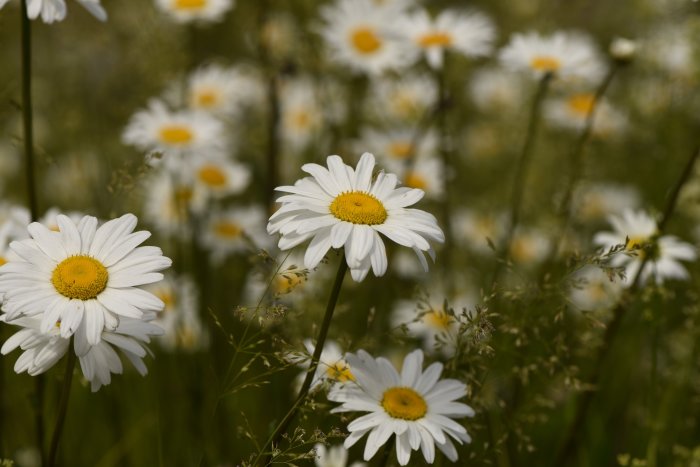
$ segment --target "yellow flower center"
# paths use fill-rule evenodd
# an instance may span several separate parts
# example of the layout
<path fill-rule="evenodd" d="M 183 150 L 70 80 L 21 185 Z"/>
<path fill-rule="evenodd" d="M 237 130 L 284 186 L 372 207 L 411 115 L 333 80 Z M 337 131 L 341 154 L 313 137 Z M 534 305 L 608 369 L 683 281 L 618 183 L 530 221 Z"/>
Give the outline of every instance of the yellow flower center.
<path fill-rule="evenodd" d="M 328 367 L 326 371 L 328 378 L 336 381 L 341 382 L 354 381 L 354 375 L 351 373 L 350 368 L 346 363 L 342 361 L 338 361 L 333 365 Z"/>
<path fill-rule="evenodd" d="M 7 261 L 5 257 L 0 256 L 0 266 L 1 266 L 7 263 Z"/>
<path fill-rule="evenodd" d="M 532 261 L 534 259 L 535 255 L 533 244 L 528 238 L 517 238 L 513 240 L 510 251 L 511 255 L 514 260 L 518 262 L 525 263 Z"/>
<path fill-rule="evenodd" d="M 164 302 L 164 311 L 168 311 L 173 309 L 175 305 L 176 301 L 175 297 L 171 290 L 160 290 L 156 292 L 155 291 L 155 295 Z"/>
<path fill-rule="evenodd" d="M 443 330 L 447 330 L 453 321 L 451 316 L 446 313 L 442 310 L 432 310 L 424 315 L 423 318 L 424 322 L 436 328 Z"/>
<path fill-rule="evenodd" d="M 413 148 L 411 143 L 409 142 L 396 141 L 389 144 L 389 155 L 394 158 L 399 159 L 405 159 L 411 156 L 413 152 Z"/>
<path fill-rule="evenodd" d="M 213 107 L 217 105 L 219 101 L 219 93 L 212 89 L 205 89 L 195 93 L 193 101 L 195 106 L 196 107 L 208 109 Z"/>
<path fill-rule="evenodd" d="M 429 33 L 422 36 L 418 39 L 418 43 L 420 47 L 426 48 L 436 46 L 445 47 L 449 47 L 453 42 L 452 36 L 444 32 L 432 32 L 434 33 Z"/>
<path fill-rule="evenodd" d="M 550 72 L 550 73 L 558 71 L 561 66 L 561 63 L 559 59 L 549 56 L 538 56 L 531 59 L 530 65 L 534 70 L 544 72 Z"/>
<path fill-rule="evenodd" d="M 329 208 L 331 213 L 338 219 L 355 224 L 376 225 L 384 223 L 388 215 L 386 210 L 383 205 L 377 198 L 370 194 L 358 191 L 353 191 L 340 194 L 334 199 Z"/>
<path fill-rule="evenodd" d="M 193 138 L 193 133 L 189 128 L 179 125 L 169 125 L 160 129 L 160 138 L 162 142 L 172 145 L 184 145 L 191 142 Z"/>
<path fill-rule="evenodd" d="M 230 239 L 234 239 L 239 237 L 243 234 L 243 230 L 238 224 L 228 221 L 221 221 L 214 225 L 214 231 L 218 237 Z"/>
<path fill-rule="evenodd" d="M 108 272 L 104 265 L 92 257 L 85 255 L 72 256 L 62 261 L 53 271 L 51 281 L 56 290 L 62 295 L 71 299 L 88 300 L 96 298 L 107 286 L 108 278 Z"/>
<path fill-rule="evenodd" d="M 420 189 L 425 190 L 427 186 L 427 182 L 425 178 L 416 172 L 412 171 L 405 174 L 405 183 L 404 181 L 405 186 L 412 188 L 416 188 Z"/>
<path fill-rule="evenodd" d="M 304 130 L 310 127 L 312 122 L 311 115 L 307 111 L 303 110 L 299 110 L 291 114 L 290 118 L 290 122 L 292 127 L 297 129 Z"/>
<path fill-rule="evenodd" d="M 589 115 L 593 109 L 594 101 L 594 94 L 578 94 L 569 98 L 567 102 L 567 106 L 572 113 L 585 117 Z"/>
<path fill-rule="evenodd" d="M 215 188 L 219 188 L 225 186 L 227 181 L 226 174 L 218 167 L 214 165 L 205 165 L 200 168 L 198 172 L 198 176 L 199 180 L 208 185 Z"/>
<path fill-rule="evenodd" d="M 179 10 L 200 10 L 204 8 L 207 4 L 207 0 L 174 0 L 174 7 Z"/>
<path fill-rule="evenodd" d="M 395 112 L 402 116 L 407 117 L 412 115 L 417 109 L 418 103 L 415 97 L 409 92 L 396 92 L 391 99 L 391 103 L 393 107 Z"/>
<path fill-rule="evenodd" d="M 382 398 L 381 404 L 384 409 L 390 416 L 394 418 L 412 421 L 423 418 L 427 412 L 428 408 L 424 398 L 413 389 L 406 387 L 394 387 L 385 391 Z"/>
<path fill-rule="evenodd" d="M 370 54 L 374 53 L 381 48 L 382 44 L 381 40 L 377 35 L 373 29 L 366 27 L 361 27 L 354 30 L 351 34 L 351 42 L 354 48 L 359 52 L 363 54 Z"/>
<path fill-rule="evenodd" d="M 275 281 L 275 292 L 280 295 L 289 293 L 299 286 L 304 283 L 306 279 L 303 275 L 299 275 L 292 273 L 287 273 L 278 276 Z"/>

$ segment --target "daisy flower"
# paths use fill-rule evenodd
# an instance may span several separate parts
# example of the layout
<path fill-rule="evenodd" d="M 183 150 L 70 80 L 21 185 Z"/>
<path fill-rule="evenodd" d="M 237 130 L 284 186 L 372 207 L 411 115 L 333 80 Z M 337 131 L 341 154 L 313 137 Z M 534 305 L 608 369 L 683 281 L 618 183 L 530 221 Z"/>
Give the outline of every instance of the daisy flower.
<path fill-rule="evenodd" d="M 162 236 L 176 236 L 185 239 L 190 237 L 190 210 L 193 205 L 194 195 L 193 182 L 186 180 L 176 180 L 173 174 L 163 171 L 159 171 L 154 176 L 149 178 L 146 187 L 144 206 L 144 211 L 147 222 L 155 228 Z"/>
<path fill-rule="evenodd" d="M 209 64 L 198 68 L 188 77 L 186 94 L 187 104 L 190 109 L 228 116 L 236 114 L 246 102 L 250 101 L 252 96 L 260 94 L 259 86 L 252 77 L 236 67 L 226 67 L 216 64 Z"/>
<path fill-rule="evenodd" d="M 525 91 L 522 80 L 514 73 L 500 68 L 485 68 L 475 71 L 469 84 L 468 90 L 472 100 L 480 110 L 488 112 L 496 112 L 501 113 L 505 111 L 510 112 L 519 111 L 525 98 Z"/>
<path fill-rule="evenodd" d="M 322 8 L 320 12 L 325 24 L 320 31 L 329 49 L 331 59 L 341 64 L 346 65 L 357 71 L 373 74 L 378 74 L 391 69 L 398 69 L 410 65 L 415 56 L 413 49 L 404 41 L 399 40 L 400 31 L 395 21 L 395 14 L 392 10 L 378 7 L 370 0 L 337 0 L 332 4 Z"/>
<path fill-rule="evenodd" d="M 428 131 L 419 140 L 414 148 L 414 138 L 415 130 L 407 128 L 389 129 L 380 131 L 372 127 L 363 128 L 357 143 L 353 146 L 357 148 L 364 147 L 376 148 L 377 156 L 384 165 L 391 170 L 398 173 L 402 172 L 406 162 L 413 157 L 417 159 L 433 155 L 437 150 L 437 137 L 433 131 Z"/>
<path fill-rule="evenodd" d="M 332 340 L 327 340 L 324 345 L 311 385 L 311 389 L 316 388 L 325 381 L 333 383 L 345 383 L 354 379 L 351 369 L 344 358 L 344 354 L 338 344 Z M 306 339 L 303 344 L 308 354 L 298 355 L 292 355 L 291 361 L 300 361 L 299 366 L 307 370 L 310 363 L 310 356 L 315 352 L 315 346 L 311 339 Z M 295 380 L 296 389 L 300 389 L 306 376 L 307 371 L 303 371 Z"/>
<path fill-rule="evenodd" d="M 145 312 L 162 311 L 163 301 L 137 287 L 161 280 L 163 276 L 159 271 L 171 266 L 171 260 L 163 256 L 159 247 L 140 246 L 151 234 L 146 231 L 133 232 L 138 219 L 131 213 L 118 218 L 108 221 L 98 228 L 96 218 L 86 215 L 77 224 L 65 215 L 57 216 L 58 231 L 54 232 L 36 221 L 28 226 L 29 239 L 12 242 L 9 247 L 17 255 L 0 268 L 0 294 L 4 294 L 3 307 L 9 322 L 21 316 L 35 317 L 41 320 L 40 331 L 47 334 L 58 327 L 62 338 L 68 338 L 81 329 L 84 335 L 76 336 L 76 342 L 85 339 L 91 346 L 100 343 L 103 330 L 115 330 L 123 318 L 140 319 Z"/>
<path fill-rule="evenodd" d="M 251 171 L 248 166 L 221 158 L 200 158 L 192 162 L 193 190 L 190 208 L 195 212 L 199 213 L 207 209 L 210 205 L 210 199 L 221 199 L 225 197 L 242 193 L 248 187 L 251 177 Z"/>
<path fill-rule="evenodd" d="M 601 183 L 595 183 L 582 186 L 576 193 L 574 199 L 574 208 L 577 218 L 585 222 L 597 222 L 605 219 L 612 214 L 620 214 L 626 210 L 638 207 L 640 203 L 640 196 L 638 190 L 631 186 L 620 185 Z"/>
<path fill-rule="evenodd" d="M 516 231 L 511 242 L 509 251 L 511 259 L 516 263 L 525 266 L 532 266 L 545 260 L 552 247 L 552 243 L 549 237 L 543 231 L 532 228 L 523 228 Z"/>
<path fill-rule="evenodd" d="M 242 208 L 230 208 L 224 211 L 213 212 L 209 217 L 200 236 L 202 245 L 209 250 L 213 261 L 217 264 L 221 264 L 227 257 L 234 253 L 248 253 L 258 248 L 265 248 L 271 244 L 272 240 L 266 232 L 265 227 L 266 211 L 260 206 L 251 206 Z"/>
<path fill-rule="evenodd" d="M 58 21 L 64 20 L 67 12 L 67 8 L 64 0 L 28 0 L 27 5 L 27 14 L 28 18 L 33 20 L 41 16 L 43 22 L 49 24 Z M 96 18 L 101 21 L 106 21 L 107 14 L 100 4 L 100 0 L 76 0 Z M 9 0 L 0 0 L 0 9 L 2 9 Z"/>
<path fill-rule="evenodd" d="M 234 6 L 234 0 L 156 0 L 156 5 L 178 23 L 182 23 L 199 22 L 204 23 L 217 22 L 222 20 L 224 15 Z"/>
<path fill-rule="evenodd" d="M 506 228 L 508 223 L 507 216 L 503 213 L 486 213 L 464 208 L 456 211 L 453 216 L 452 229 L 454 238 L 460 243 L 466 245 L 472 250 L 481 254 L 493 254 L 494 250 L 489 244 L 489 239 L 497 249 L 504 238 L 506 233 Z"/>
<path fill-rule="evenodd" d="M 535 77 L 540 78 L 547 73 L 551 73 L 557 77 L 567 80 L 597 81 L 604 71 L 604 66 L 592 42 L 587 36 L 573 32 L 557 32 L 547 38 L 535 32 L 515 34 L 505 48 L 501 50 L 499 57 L 504 66 L 515 71 L 527 71 Z"/>
<path fill-rule="evenodd" d="M 579 132 L 585 127 L 587 120 L 593 109 L 595 97 L 593 93 L 576 93 L 564 98 L 554 98 L 547 101 L 544 106 L 545 118 L 554 126 Z M 596 104 L 596 109 L 591 131 L 594 136 L 607 137 L 617 135 L 623 132 L 627 126 L 627 118 L 618 110 L 611 105 L 607 100 L 603 99 Z"/>
<path fill-rule="evenodd" d="M 305 266 L 310 269 L 316 267 L 331 247 L 345 249 L 345 258 L 355 281 L 363 281 L 371 267 L 376 276 L 382 276 L 387 270 L 387 258 L 384 243 L 379 234 L 383 234 L 394 242 L 413 249 L 427 271 L 428 265 L 423 252 L 434 258 L 434 252 L 428 241 L 444 242 L 444 235 L 433 215 L 420 210 L 407 208 L 420 200 L 424 195 L 423 190 L 404 187 L 396 188 L 399 179 L 394 175 L 380 172 L 373 182 L 372 175 L 375 164 L 374 155 L 364 152 L 355 170 L 345 164 L 339 156 L 333 155 L 327 158 L 328 168 L 315 164 L 305 164 L 301 169 L 312 175 L 296 182 L 294 186 L 277 187 L 278 191 L 289 193 L 276 200 L 283 205 L 270 218 L 267 229 L 270 234 L 281 233 L 278 246 L 282 250 L 287 250 L 311 239 L 304 258 Z"/>
<path fill-rule="evenodd" d="M 650 255 L 640 276 L 640 283 L 644 283 L 652 276 L 657 284 L 663 283 L 665 279 L 689 280 L 689 274 L 680 261 L 695 261 L 697 257 L 696 248 L 672 235 L 658 236 L 658 228 L 655 219 L 643 211 L 626 210 L 620 215 L 610 215 L 609 221 L 615 231 L 600 232 L 595 235 L 593 240 L 595 244 L 602 247 L 606 250 L 617 245 L 625 245 L 625 251 L 614 256 L 611 262 L 612 266 L 625 268 L 626 274 L 626 285 L 630 285 L 638 273 L 646 255 Z"/>
<path fill-rule="evenodd" d="M 435 445 L 453 462 L 459 458 L 451 438 L 460 444 L 472 442 L 464 427 L 452 419 L 475 415 L 472 408 L 456 400 L 466 395 L 466 385 L 454 379 L 439 379 L 444 366 L 436 361 L 423 371 L 423 351 L 416 350 L 406 355 L 400 375 L 387 359 L 381 357 L 376 359 L 361 349 L 356 355 L 351 353 L 346 356 L 355 377 L 354 382 L 332 388 L 328 396 L 329 400 L 342 403 L 331 412 L 345 412 L 358 411 L 369 412 L 348 424 L 349 435 L 343 444 L 347 448 L 351 447 L 365 435 L 369 433 L 364 452 L 364 460 L 370 460 L 382 445 L 386 443 L 392 434 L 396 434 L 396 452 L 399 465 L 407 465 L 412 451 L 420 448 L 427 463 L 435 462 Z"/>
<path fill-rule="evenodd" d="M 316 455 L 315 463 L 316 467 L 344 467 L 348 466 L 348 450 L 342 445 L 333 446 L 327 449 L 325 445 L 319 443 L 314 446 L 314 448 Z M 348 467 L 366 467 L 367 464 L 363 462 L 354 462 Z"/>
<path fill-rule="evenodd" d="M 375 114 L 382 119 L 404 122 L 409 122 L 420 119 L 436 102 L 438 92 L 435 81 L 428 76 L 412 74 L 397 80 L 382 79 L 372 81 L 371 96 L 368 100 Z"/>
<path fill-rule="evenodd" d="M 304 79 L 284 83 L 281 89 L 280 98 L 282 137 L 295 150 L 303 149 L 322 129 L 324 111 L 312 84 Z"/>
<path fill-rule="evenodd" d="M 601 268 L 593 266 L 586 266 L 574 275 L 569 291 L 569 299 L 577 309 L 588 311 L 596 311 L 609 309 L 617 303 L 622 293 L 622 283 L 613 281 Z"/>
<path fill-rule="evenodd" d="M 181 111 L 174 112 L 168 109 L 162 101 L 153 99 L 149 102 L 147 110 L 142 110 L 133 115 L 123 133 L 122 139 L 125 144 L 133 146 L 143 151 L 163 153 L 166 165 L 171 166 L 177 163 L 183 154 L 196 154 L 217 155 L 222 153 L 226 148 L 223 123 L 205 112 Z"/>
<path fill-rule="evenodd" d="M 472 11 L 466 12 L 447 10 L 440 12 L 436 18 L 432 19 L 427 11 L 419 10 L 404 17 L 403 27 L 412 43 L 425 54 L 428 64 L 433 68 L 438 69 L 443 67 L 444 54 L 446 50 L 452 50 L 468 57 L 475 57 L 488 55 L 491 51 L 495 35 L 495 29 L 490 19 L 481 13 Z"/>

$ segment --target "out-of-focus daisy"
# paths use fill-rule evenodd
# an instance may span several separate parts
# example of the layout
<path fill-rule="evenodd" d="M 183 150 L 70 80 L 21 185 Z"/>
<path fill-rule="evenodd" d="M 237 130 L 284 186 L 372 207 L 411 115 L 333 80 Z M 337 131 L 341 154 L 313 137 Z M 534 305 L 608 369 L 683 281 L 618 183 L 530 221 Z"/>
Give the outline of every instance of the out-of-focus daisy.
<path fill-rule="evenodd" d="M 593 266 L 587 266 L 576 274 L 573 278 L 569 291 L 569 299 L 578 309 L 586 311 L 596 311 L 609 309 L 617 303 L 622 291 L 622 284 L 612 280 L 604 271 L 597 267 Z"/>
<path fill-rule="evenodd" d="M 640 196 L 638 190 L 630 186 L 626 186 L 601 183 L 585 184 L 576 192 L 574 200 L 574 211 L 578 219 L 585 222 L 595 222 L 603 220 L 612 214 L 620 214 L 626 210 L 638 207 L 640 200 Z"/>
<path fill-rule="evenodd" d="M 604 66 L 592 41 L 586 36 L 580 33 L 566 32 L 557 32 L 550 36 L 546 37 L 534 32 L 514 34 L 509 43 L 499 54 L 500 60 L 506 67 L 515 71 L 525 71 L 530 73 L 538 79 L 548 72 L 565 80 L 597 81 L 604 71 Z"/>
<path fill-rule="evenodd" d="M 435 104 L 437 97 L 437 90 L 435 81 L 428 76 L 412 74 L 396 80 L 390 79 L 374 80 L 372 84 L 371 93 L 369 104 L 378 117 L 401 122 L 409 122 L 420 119 Z"/>
<path fill-rule="evenodd" d="M 338 383 L 342 384 L 353 380 L 354 378 L 350 367 L 344 359 L 344 354 L 339 346 L 335 341 L 327 340 L 322 351 L 311 385 L 311 389 L 315 389 L 325 381 L 327 381 L 332 384 Z M 307 370 L 311 361 L 306 355 L 302 356 L 294 355 L 292 361 L 302 360 L 298 365 Z M 314 354 L 315 346 L 311 339 L 307 339 L 303 342 L 309 356 Z M 307 371 L 303 371 L 295 380 L 295 384 L 300 388 L 306 376 Z"/>
<path fill-rule="evenodd" d="M 414 141 L 415 131 L 407 128 L 391 129 L 380 131 L 372 127 L 368 127 L 363 130 L 355 147 L 369 147 L 376 148 L 375 152 L 379 160 L 391 170 L 400 174 L 409 158 L 419 158 L 433 156 L 437 149 L 437 139 L 435 133 L 431 131 L 426 132 L 418 141 Z"/>
<path fill-rule="evenodd" d="M 296 181 L 295 186 L 283 186 L 276 189 L 288 194 L 277 199 L 282 205 L 276 213 L 272 215 L 268 224 L 269 234 L 281 233 L 278 247 L 284 251 L 311 239 L 304 260 L 306 268 L 314 268 L 323 258 L 330 248 L 345 248 L 345 258 L 355 281 L 363 281 L 371 267 L 376 276 L 384 275 L 388 263 L 384 244 L 380 233 L 399 244 L 413 249 L 427 270 L 428 265 L 424 255 L 424 251 L 434 258 L 434 252 L 428 241 L 444 242 L 444 235 L 433 215 L 420 210 L 407 208 L 420 200 L 425 195 L 422 190 L 404 187 L 396 188 L 399 179 L 394 175 L 381 172 L 373 182 L 372 175 L 375 164 L 374 156 L 369 153 L 364 153 L 355 169 L 345 164 L 339 156 L 329 156 L 327 160 L 328 168 L 315 164 L 305 164 L 301 169 L 313 176 Z"/>
<path fill-rule="evenodd" d="M 522 80 L 515 74 L 501 68 L 484 68 L 478 70 L 472 75 L 472 79 L 469 83 L 469 92 L 472 100 L 480 110 L 488 112 L 511 112 L 520 110 L 524 99 L 524 88 Z"/>
<path fill-rule="evenodd" d="M 286 143 L 296 150 L 302 149 L 319 133 L 323 125 L 324 110 L 319 101 L 313 85 L 308 81 L 301 79 L 284 83 L 281 89 L 280 102 L 282 135 Z"/>
<path fill-rule="evenodd" d="M 584 127 L 594 105 L 594 95 L 590 93 L 577 93 L 564 98 L 554 98 L 547 101 L 544 107 L 545 118 L 554 126 L 575 131 L 581 131 Z M 592 134 L 601 137 L 608 137 L 618 135 L 627 128 L 627 118 L 607 101 L 603 99 L 597 103 L 592 129 Z"/>
<path fill-rule="evenodd" d="M 215 263 L 220 264 L 230 255 L 237 252 L 249 252 L 258 248 L 268 247 L 272 243 L 272 239 L 265 231 L 266 211 L 260 206 L 250 206 L 243 208 L 230 208 L 224 211 L 218 211 L 211 213 L 200 235 L 202 245 L 210 251 L 211 258 Z"/>
<path fill-rule="evenodd" d="M 220 199 L 232 195 L 239 194 L 250 184 L 251 172 L 248 166 L 221 158 L 198 158 L 197 162 L 193 162 L 193 196 L 189 207 L 195 212 L 202 212 L 208 208 L 210 199 Z"/>
<path fill-rule="evenodd" d="M 378 7 L 370 0 L 336 0 L 333 4 L 323 7 L 320 12 L 324 22 L 321 33 L 329 49 L 331 59 L 358 71 L 375 74 L 394 69 L 398 69 L 410 65 L 415 55 L 413 48 L 404 41 L 400 40 L 400 31 L 395 22 L 395 13 L 390 10 Z"/>
<path fill-rule="evenodd" d="M 693 246 L 671 235 L 665 235 L 658 238 L 658 229 L 656 220 L 644 211 L 625 210 L 621 215 L 610 215 L 609 221 L 615 231 L 598 232 L 594 237 L 594 244 L 607 249 L 617 245 L 624 245 L 626 250 L 614 256 L 611 262 L 612 266 L 625 267 L 627 285 L 631 285 L 643 262 L 646 255 L 650 255 L 640 276 L 640 283 L 644 283 L 652 276 L 658 285 L 669 279 L 688 280 L 689 274 L 680 261 L 695 261 L 697 257 L 697 250 Z"/>
<path fill-rule="evenodd" d="M 59 231 L 59 225 L 58 227 L 57 217 L 62 214 L 68 217 L 77 225 L 84 216 L 84 214 L 77 212 L 63 212 L 59 209 L 55 207 L 50 207 L 38 221 L 45 226 L 50 230 L 57 232 Z"/>
<path fill-rule="evenodd" d="M 543 231 L 533 228 L 521 228 L 516 231 L 511 241 L 509 253 L 510 258 L 517 264 L 528 267 L 539 263 L 545 260 L 552 247 L 552 243 L 549 237 Z"/>
<path fill-rule="evenodd" d="M 178 23 L 200 22 L 205 23 L 221 21 L 226 13 L 235 5 L 234 0 L 156 0 L 156 5 Z"/>
<path fill-rule="evenodd" d="M 194 351 L 204 348 L 208 343 L 208 337 L 204 326 L 198 314 L 198 306 L 199 300 L 196 287 L 191 278 L 184 276 L 177 277 L 167 274 L 162 282 L 145 287 L 147 290 L 163 301 L 165 305 L 163 311 L 155 322 L 163 328 L 164 332 L 159 341 L 163 348 L 171 352 L 180 349 L 186 351 Z"/>
<path fill-rule="evenodd" d="M 468 57 L 484 56 L 490 54 L 495 36 L 495 29 L 490 19 L 482 13 L 471 11 L 464 12 L 452 10 L 442 10 L 434 20 L 427 11 L 422 9 L 405 16 L 403 20 L 403 27 L 406 34 L 415 46 L 425 54 L 428 64 L 434 68 L 441 68 L 443 63 L 445 50 L 452 50 Z"/>
<path fill-rule="evenodd" d="M 161 235 L 188 238 L 190 234 L 190 211 L 193 204 L 194 196 L 193 182 L 185 180 L 176 180 L 174 175 L 165 171 L 159 171 L 152 177 L 146 185 L 146 196 L 144 207 L 146 221 L 156 229 Z"/>
<path fill-rule="evenodd" d="M 453 236 L 459 242 L 467 246 L 472 250 L 479 253 L 486 254 L 493 253 L 493 249 L 489 244 L 489 239 L 497 249 L 506 233 L 507 219 L 504 213 L 488 213 L 480 212 L 470 209 L 464 208 L 455 212 L 452 224 Z"/>
<path fill-rule="evenodd" d="M 188 78 L 187 89 L 187 105 L 192 109 L 227 116 L 234 114 L 241 109 L 242 105 L 251 99 L 251 94 L 256 94 L 259 85 L 255 84 L 251 77 L 234 67 L 226 67 L 216 64 L 209 64 L 196 69 Z"/>
<path fill-rule="evenodd" d="M 632 60 L 637 52 L 640 45 L 636 41 L 620 37 L 615 37 L 612 41 L 609 47 L 609 54 L 616 60 L 623 62 L 628 62 Z"/>
<path fill-rule="evenodd" d="M 316 455 L 315 463 L 316 467 L 348 467 L 348 450 L 343 446 L 339 445 L 328 448 L 322 444 L 316 444 L 314 448 Z M 367 464 L 363 462 L 353 462 L 349 467 L 366 467 Z"/>
<path fill-rule="evenodd" d="M 10 243 L 10 248 L 17 255 L 0 268 L 0 294 L 4 294 L 3 306 L 8 322 L 22 316 L 39 318 L 41 322 L 40 331 L 47 334 L 58 326 L 62 338 L 68 338 L 81 328 L 84 335 L 76 336 L 76 343 L 84 339 L 89 345 L 98 345 L 103 330 L 116 330 L 121 318 L 141 318 L 145 312 L 155 312 L 163 309 L 163 301 L 137 287 L 162 280 L 160 271 L 170 266 L 172 260 L 163 256 L 159 247 L 140 246 L 151 234 L 146 231 L 133 232 L 137 222 L 135 215 L 127 214 L 119 218 L 108 221 L 98 228 L 96 217 L 84 216 L 77 224 L 64 215 L 57 216 L 59 231 L 55 233 L 36 221 L 28 226 L 31 238 Z"/>
<path fill-rule="evenodd" d="M 67 7 L 64 0 L 27 0 L 27 15 L 29 19 L 37 19 L 40 15 L 43 22 L 49 24 L 57 21 L 61 21 L 65 19 L 67 12 Z M 76 0 L 96 18 L 101 21 L 106 21 L 107 14 L 100 4 L 100 0 Z M 10 0 L 0 0 L 0 9 L 4 7 Z"/>
<path fill-rule="evenodd" d="M 346 358 L 356 379 L 351 383 L 335 386 L 329 391 L 328 400 L 341 403 L 333 412 L 343 412 L 360 411 L 369 413 L 354 420 L 348 426 L 349 435 L 343 444 L 347 448 L 351 447 L 365 435 L 369 433 L 364 452 L 364 460 L 370 460 L 392 435 L 396 435 L 396 455 L 400 465 L 407 465 L 410 459 L 411 451 L 420 449 L 427 463 L 434 463 L 436 445 L 453 463 L 459 458 L 452 439 L 461 444 L 472 441 L 465 428 L 452 419 L 474 415 L 472 408 L 456 400 L 466 395 L 466 385 L 454 379 L 439 379 L 444 366 L 436 361 L 422 372 L 423 356 L 422 350 L 416 350 L 406 355 L 400 375 L 386 358 L 374 358 L 362 349 L 355 354 L 347 354 Z"/>
<path fill-rule="evenodd" d="M 143 151 L 162 153 L 166 164 L 177 164 L 181 160 L 177 157 L 184 154 L 219 155 L 225 150 L 226 144 L 223 125 L 219 120 L 204 112 L 182 111 L 170 111 L 163 102 L 154 99 L 150 101 L 147 109 L 140 111 L 133 115 L 123 133 L 122 139 L 125 144 L 132 145 Z"/>
<path fill-rule="evenodd" d="M 0 204 L 0 245 L 8 245 L 12 240 L 24 239 L 28 237 L 27 232 L 27 227 L 30 222 L 30 215 L 28 210 L 24 207 L 3 200 Z"/>
<path fill-rule="evenodd" d="M 413 164 L 407 169 L 402 172 L 402 182 L 407 187 L 420 189 L 424 191 L 428 199 L 442 199 L 445 193 L 445 169 L 441 160 L 435 157 L 423 157 L 415 160 Z"/>
<path fill-rule="evenodd" d="M 675 22 L 671 24 L 666 24 L 653 33 L 649 39 L 642 44 L 644 52 L 643 56 L 654 65 L 675 78 L 682 79 L 688 79 L 691 83 L 696 73 L 695 44 L 696 43 L 688 23 L 679 23 Z"/>

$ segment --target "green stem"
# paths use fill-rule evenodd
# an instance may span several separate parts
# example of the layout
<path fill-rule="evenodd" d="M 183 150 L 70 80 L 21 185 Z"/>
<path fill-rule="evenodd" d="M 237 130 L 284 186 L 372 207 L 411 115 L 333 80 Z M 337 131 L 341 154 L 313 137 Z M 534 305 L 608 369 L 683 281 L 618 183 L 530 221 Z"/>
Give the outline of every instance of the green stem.
<path fill-rule="evenodd" d="M 445 189 L 445 194 L 442 204 L 442 218 L 443 230 L 445 234 L 445 242 L 443 248 L 442 262 L 443 266 L 441 269 L 443 273 L 448 294 L 452 293 L 454 288 L 453 273 L 451 266 L 452 248 L 452 226 L 450 208 L 450 201 L 452 197 L 450 174 L 450 170 L 455 168 L 451 162 L 451 145 L 449 139 L 449 132 L 447 118 L 447 113 L 449 98 L 447 86 L 445 69 L 447 64 L 447 59 L 444 65 L 440 70 L 436 71 L 436 77 L 438 88 L 438 101 L 436 108 L 442 109 L 437 115 L 437 120 L 439 143 L 439 151 L 441 158 Z"/>
<path fill-rule="evenodd" d="M 268 446 L 277 446 L 290 423 L 291 423 L 308 394 L 316 372 L 325 343 L 344 278 L 348 268 L 344 255 L 341 254 L 339 265 L 326 308 L 323 320 L 315 346 L 310 365 L 298 396 L 290 409 L 262 447 L 254 463 L 256 466 L 258 461 Z M 269 454 L 264 465 L 268 465 L 272 458 L 272 454 Z"/>
<path fill-rule="evenodd" d="M 56 458 L 65 422 L 73 376 L 76 360 L 76 355 L 72 348 L 73 339 L 69 344 L 68 357 L 65 370 L 64 379 L 59 405 L 59 409 L 52 437 L 47 467 L 54 467 L 56 464 Z"/>

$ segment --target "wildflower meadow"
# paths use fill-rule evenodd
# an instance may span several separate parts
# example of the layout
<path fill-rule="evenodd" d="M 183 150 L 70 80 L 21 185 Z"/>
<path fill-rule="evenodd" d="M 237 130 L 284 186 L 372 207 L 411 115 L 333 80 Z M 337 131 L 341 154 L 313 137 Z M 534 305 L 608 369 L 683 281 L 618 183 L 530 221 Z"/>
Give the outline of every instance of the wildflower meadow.
<path fill-rule="evenodd" d="M 232 466 L 553 466 L 700 467 L 700 135 L 700 2 L 683 0 L 0 0 L 0 467 Z"/>

